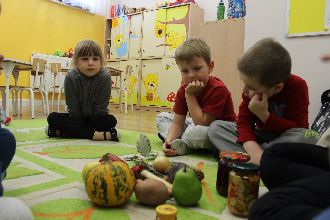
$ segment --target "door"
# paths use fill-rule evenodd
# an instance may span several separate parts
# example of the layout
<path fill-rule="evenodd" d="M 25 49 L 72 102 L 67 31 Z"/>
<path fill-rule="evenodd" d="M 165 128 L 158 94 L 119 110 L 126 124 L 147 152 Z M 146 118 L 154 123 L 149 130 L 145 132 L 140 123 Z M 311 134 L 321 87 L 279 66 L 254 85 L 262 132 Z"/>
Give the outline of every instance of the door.
<path fill-rule="evenodd" d="M 159 106 L 161 105 L 160 98 L 160 89 L 159 85 L 160 81 L 159 79 L 162 71 L 162 59 L 154 59 L 150 60 L 143 60 L 142 63 L 142 67 L 141 94 L 141 105 L 150 105 Z"/>
<path fill-rule="evenodd" d="M 126 58 L 128 57 L 128 53 L 129 33 L 129 22 L 130 16 L 125 16 L 121 17 L 112 19 L 111 36 L 110 58 L 110 59 L 121 58 Z"/>
<path fill-rule="evenodd" d="M 129 36 L 130 34 L 129 40 L 130 38 L 129 47 L 129 57 L 132 58 L 136 58 L 141 56 L 141 47 L 142 35 L 141 37 L 142 31 L 141 31 L 143 19 L 142 14 L 135 14 L 137 15 L 132 15 L 130 21 L 130 29 Z"/>
<path fill-rule="evenodd" d="M 164 56 L 165 34 L 165 27 L 166 9 L 159 9 L 157 10 L 144 12 L 143 14 L 144 18 L 142 32 L 143 32 L 142 47 L 142 56 L 144 57 L 157 56 Z"/>
<path fill-rule="evenodd" d="M 159 86 L 160 101 L 161 105 L 160 106 L 172 107 L 174 104 L 176 95 L 179 88 L 180 88 L 182 79 L 181 74 L 175 61 L 175 58 L 163 58 L 162 61 L 162 73 L 159 78 L 160 83 Z"/>
<path fill-rule="evenodd" d="M 175 55 L 175 52 L 179 45 L 184 42 L 188 35 L 189 27 L 189 7 L 190 6 L 187 5 L 183 6 L 166 9 L 166 24 L 165 28 L 166 36 L 165 42 L 166 40 L 165 49 L 165 55 Z"/>

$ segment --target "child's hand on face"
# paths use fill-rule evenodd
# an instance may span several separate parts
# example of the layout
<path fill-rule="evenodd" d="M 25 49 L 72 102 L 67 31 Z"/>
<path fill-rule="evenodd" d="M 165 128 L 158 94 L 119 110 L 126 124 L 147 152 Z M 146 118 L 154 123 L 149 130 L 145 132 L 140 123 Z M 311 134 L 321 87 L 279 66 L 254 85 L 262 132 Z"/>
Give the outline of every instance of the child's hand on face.
<path fill-rule="evenodd" d="M 174 156 L 176 155 L 176 151 L 172 150 L 170 146 L 171 145 L 171 141 L 170 140 L 166 140 L 163 145 L 162 148 L 163 151 L 166 156 Z"/>
<path fill-rule="evenodd" d="M 268 97 L 266 91 L 265 91 L 261 93 L 263 94 L 257 94 L 253 96 L 249 103 L 248 107 L 250 111 L 260 118 L 266 114 L 268 114 Z"/>
<path fill-rule="evenodd" d="M 199 81 L 194 81 L 190 83 L 189 83 L 187 87 L 185 89 L 185 93 L 188 94 L 192 95 L 196 95 L 202 92 L 204 88 L 204 83 Z"/>

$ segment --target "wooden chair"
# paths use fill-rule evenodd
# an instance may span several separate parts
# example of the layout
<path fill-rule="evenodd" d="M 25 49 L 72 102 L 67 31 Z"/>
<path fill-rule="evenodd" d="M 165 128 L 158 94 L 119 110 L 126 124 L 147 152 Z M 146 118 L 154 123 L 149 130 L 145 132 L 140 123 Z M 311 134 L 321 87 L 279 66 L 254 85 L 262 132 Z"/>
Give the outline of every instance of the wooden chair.
<path fill-rule="evenodd" d="M 2 109 L 6 109 L 6 87 L 4 86 L 0 86 L 0 92 L 2 100 Z M 14 91 L 12 91 L 12 97 L 14 98 Z M 15 108 L 13 111 L 13 115 L 15 115 Z M 14 86 L 10 85 L 9 87 L 10 89 Z M 12 100 L 13 103 L 13 107 L 14 105 L 14 99 Z"/>
<path fill-rule="evenodd" d="M 62 71 L 61 67 L 61 63 L 50 63 L 51 82 L 51 85 L 46 92 L 49 93 L 52 92 L 52 110 L 53 112 L 54 104 L 54 99 L 56 91 L 56 89 L 59 94 L 58 97 L 58 113 L 60 104 L 61 93 L 63 89 L 63 84 L 62 82 L 56 83 L 56 79 L 59 79 L 60 74 Z M 48 93 L 47 96 L 46 96 L 48 99 Z"/>
<path fill-rule="evenodd" d="M 6 109 L 6 86 L 0 86 L 0 91 L 2 99 L 2 108 L 5 109 Z M 12 100 L 13 112 L 13 116 L 17 115 L 18 113 L 18 111 L 15 105 L 15 90 L 10 90 L 12 95 Z M 9 89 L 11 89 L 16 86 L 17 88 L 17 84 L 19 73 L 19 71 L 14 69 L 13 72 L 13 76 L 15 80 L 15 85 L 9 85 Z M 16 94 L 16 100 L 18 99 L 17 92 Z M 1 74 L 2 73 L 0 69 L 0 76 Z"/>
<path fill-rule="evenodd" d="M 34 77 L 34 79 L 31 86 L 30 87 L 18 86 L 13 86 L 10 90 L 10 92 L 15 91 L 16 91 L 18 95 L 20 92 L 20 115 L 22 115 L 22 95 L 23 91 L 29 91 L 30 93 L 30 100 L 31 116 L 33 120 L 34 118 L 34 92 L 39 92 L 41 95 L 42 99 L 42 103 L 44 111 L 44 114 L 48 114 L 46 106 L 48 106 L 48 97 L 46 100 L 44 96 L 46 95 L 45 88 L 45 80 L 44 76 L 45 68 L 47 61 L 42 59 L 36 58 L 34 58 L 33 61 L 32 70 L 30 76 L 30 77 Z M 17 97 L 14 105 L 16 110 L 18 109 L 18 102 Z"/>
<path fill-rule="evenodd" d="M 113 85 L 112 89 L 118 92 L 119 96 L 120 112 L 122 112 L 122 106 L 121 108 L 122 102 L 122 93 L 125 97 L 125 113 L 127 116 L 127 100 L 128 94 L 130 95 L 131 99 L 131 104 L 132 114 L 133 112 L 133 94 L 131 90 L 129 89 L 132 79 L 132 72 L 133 72 L 131 64 L 126 66 L 125 75 L 126 75 L 123 81 L 124 81 L 122 87 L 114 86 Z"/>

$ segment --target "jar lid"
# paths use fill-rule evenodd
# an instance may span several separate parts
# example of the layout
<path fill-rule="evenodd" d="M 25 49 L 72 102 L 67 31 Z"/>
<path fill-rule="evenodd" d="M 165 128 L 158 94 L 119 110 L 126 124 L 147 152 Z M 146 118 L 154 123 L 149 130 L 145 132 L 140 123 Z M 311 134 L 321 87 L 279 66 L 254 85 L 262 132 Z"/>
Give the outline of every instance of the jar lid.
<path fill-rule="evenodd" d="M 176 216 L 176 215 L 178 211 L 176 207 L 172 205 L 166 204 L 162 204 L 164 205 L 160 205 L 156 207 L 156 213 L 158 217 L 167 217 Z"/>
<path fill-rule="evenodd" d="M 255 172 L 259 170 L 260 168 L 259 166 L 253 163 L 247 162 L 235 162 L 232 166 L 233 169 L 238 171 L 249 172 Z"/>
<path fill-rule="evenodd" d="M 246 153 L 242 152 L 236 152 L 222 151 L 220 154 L 220 158 L 226 160 L 230 160 L 236 162 L 246 162 L 250 160 L 250 156 Z"/>

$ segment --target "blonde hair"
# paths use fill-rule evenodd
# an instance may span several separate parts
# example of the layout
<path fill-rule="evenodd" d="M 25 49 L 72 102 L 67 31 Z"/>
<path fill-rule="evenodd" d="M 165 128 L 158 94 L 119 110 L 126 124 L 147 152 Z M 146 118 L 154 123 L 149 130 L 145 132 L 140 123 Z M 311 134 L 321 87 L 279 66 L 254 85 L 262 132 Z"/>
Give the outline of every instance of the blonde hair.
<path fill-rule="evenodd" d="M 80 41 L 75 48 L 72 60 L 72 65 L 75 66 L 77 62 L 79 57 L 90 56 L 96 56 L 100 57 L 101 66 L 102 65 L 104 65 L 104 61 L 105 61 L 104 57 L 103 52 L 99 44 L 95 41 L 87 39 Z"/>
<path fill-rule="evenodd" d="M 290 55 L 286 49 L 282 45 L 271 38 L 266 38 L 261 40 L 256 43 L 250 48 L 238 59 L 237 66 L 238 70 L 243 74 L 249 77 L 255 77 L 258 81 L 259 84 L 268 88 L 271 88 L 279 83 L 285 83 L 289 80 L 291 73 L 291 59 Z"/>
<path fill-rule="evenodd" d="M 177 64 L 184 63 L 188 63 L 192 61 L 195 57 L 200 57 L 204 58 L 205 62 L 210 65 L 211 59 L 211 54 L 209 46 L 206 43 L 202 38 L 189 38 L 178 47 L 175 53 L 175 60 Z"/>

